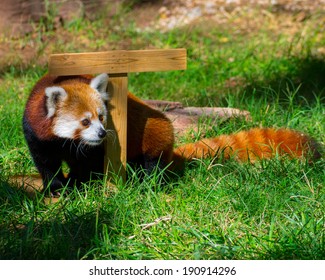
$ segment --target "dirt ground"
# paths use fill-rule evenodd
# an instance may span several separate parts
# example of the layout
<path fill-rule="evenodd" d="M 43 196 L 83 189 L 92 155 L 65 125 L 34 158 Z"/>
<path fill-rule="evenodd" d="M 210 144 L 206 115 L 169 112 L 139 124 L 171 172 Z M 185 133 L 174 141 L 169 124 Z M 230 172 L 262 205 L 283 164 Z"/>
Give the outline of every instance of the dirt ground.
<path fill-rule="evenodd" d="M 136 12 L 137 16 L 136 18 L 137 24 L 143 28 L 151 28 L 167 30 L 189 24 L 196 20 L 202 20 L 202 18 L 221 24 L 229 21 L 232 17 L 246 14 L 260 8 L 264 14 L 267 13 L 274 16 L 283 13 L 290 14 L 294 16 L 293 20 L 298 21 L 305 20 L 310 14 L 321 11 L 325 12 L 325 0 L 180 0 L 178 1 L 168 0 L 162 1 L 144 1 L 136 7 Z"/>
<path fill-rule="evenodd" d="M 302 30 L 304 25 L 313 15 L 317 14 L 318 24 L 325 26 L 325 0 L 180 0 L 176 1 L 172 0 L 138 0 L 136 5 L 132 7 L 128 16 L 129 20 L 133 21 L 138 31 L 155 30 L 166 32 L 174 28 L 181 27 L 203 21 L 216 26 L 236 26 L 239 32 L 250 33 L 266 25 L 268 31 L 276 33 L 283 32 L 289 34 L 294 34 Z M 43 33 L 36 27 L 35 31 L 26 35 L 25 38 L 10 38 L 0 35 L 0 74 L 5 72 L 11 65 L 21 66 L 33 63 L 44 65 L 46 64 L 48 55 L 53 52 L 53 43 L 58 39 L 56 34 L 60 34 L 60 41 L 67 42 L 75 35 L 64 31 L 62 26 L 58 25 L 54 36 L 50 37 L 47 33 Z M 123 0 L 115 0 L 115 2 L 108 0 L 116 6 L 113 10 L 117 11 Z M 125 48 L 126 43 L 120 42 L 120 46 L 115 46 L 115 48 Z M 95 51 L 98 49 L 94 49 L 89 46 L 89 51 Z M 60 19 L 56 19 L 57 24 L 61 23 Z"/>

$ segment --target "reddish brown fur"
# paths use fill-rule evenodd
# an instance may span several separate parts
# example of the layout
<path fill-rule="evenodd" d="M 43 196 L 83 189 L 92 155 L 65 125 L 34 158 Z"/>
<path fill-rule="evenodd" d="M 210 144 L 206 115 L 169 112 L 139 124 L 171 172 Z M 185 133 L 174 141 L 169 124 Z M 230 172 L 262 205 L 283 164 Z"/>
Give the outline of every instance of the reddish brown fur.
<path fill-rule="evenodd" d="M 229 135 L 222 135 L 216 138 L 206 139 L 193 143 L 183 145 L 174 150 L 175 157 L 178 161 L 182 158 L 188 161 L 195 158 L 222 157 L 226 159 L 233 157 L 235 159 L 239 161 L 248 161 L 253 162 L 257 160 L 271 158 L 277 154 L 282 155 L 286 154 L 294 158 L 308 157 L 309 155 L 313 160 L 321 157 L 316 142 L 309 137 L 299 132 L 288 129 L 260 128 L 254 128 L 247 131 L 241 131 L 237 133 Z"/>
<path fill-rule="evenodd" d="M 98 115 L 96 109 L 99 108 L 99 100 L 94 98 L 94 94 L 91 94 L 93 90 L 86 84 L 81 84 L 73 83 L 69 82 L 68 84 L 62 84 L 61 86 L 68 94 L 68 99 L 64 102 L 62 107 L 60 109 L 64 112 L 72 114 L 78 118 L 83 116 L 91 107 L 93 110 L 89 112 L 92 113 L 93 118 Z"/>
<path fill-rule="evenodd" d="M 29 99 L 26 105 L 25 114 L 26 118 L 40 140 L 51 140 L 56 137 L 53 133 L 52 129 L 53 127 L 53 118 L 47 118 L 46 97 L 44 92 L 46 87 L 56 86 L 60 86 L 66 89 L 74 85 L 78 81 L 80 85 L 85 85 L 90 83 L 92 76 L 88 75 L 79 76 L 75 76 L 73 81 L 68 80 L 72 76 L 60 77 L 46 75 L 37 82 L 30 95 Z"/>
<path fill-rule="evenodd" d="M 127 158 L 132 161 L 143 155 L 148 155 L 152 158 L 161 158 L 165 163 L 169 163 L 172 160 L 174 139 L 173 127 L 170 121 L 162 112 L 155 110 L 148 106 L 141 100 L 130 93 L 128 95 L 128 114 L 127 121 L 128 119 L 127 138 L 128 138 L 127 145 Z"/>
<path fill-rule="evenodd" d="M 162 112 L 155 110 L 148 106 L 129 92 L 128 97 L 128 126 L 127 135 L 128 139 L 127 143 L 127 161 L 142 161 L 144 156 L 148 160 L 161 158 L 165 163 L 170 163 L 173 155 L 173 148 L 174 140 L 173 127 L 170 121 Z M 55 124 L 52 118 L 47 118 L 45 87 L 60 86 L 68 93 L 68 99 L 64 102 L 60 103 L 58 110 L 72 114 L 77 118 L 91 108 L 98 108 L 98 106 L 89 106 L 89 104 L 98 102 L 89 93 L 89 85 L 93 76 L 89 75 L 60 77 L 45 75 L 35 86 L 32 91 L 26 106 L 25 115 L 29 123 L 40 140 L 52 140 L 56 138 L 52 130 Z M 80 131 L 78 128 L 75 132 L 74 138 L 78 138 Z M 93 111 L 91 115 L 96 116 L 97 112 Z"/>
<path fill-rule="evenodd" d="M 311 138 L 296 131 L 288 129 L 256 128 L 250 130 L 203 140 L 178 147 L 173 152 L 174 138 L 173 127 L 169 119 L 161 112 L 153 109 L 129 92 L 128 97 L 128 114 L 127 119 L 128 123 L 127 134 L 127 158 L 128 162 L 147 161 L 159 158 L 166 164 L 173 163 L 170 169 L 177 171 L 183 169 L 184 161 L 189 161 L 195 158 L 222 157 L 227 159 L 232 157 L 239 161 L 249 161 L 253 162 L 259 159 L 270 158 L 277 154 L 287 154 L 292 157 L 311 156 L 311 159 L 316 159 L 321 156 L 316 143 Z M 33 102 L 27 102 L 25 117 L 40 140 L 51 140 L 55 137 L 52 131 L 53 123 L 53 118 L 47 118 L 46 99 L 44 92 L 45 88 L 53 85 L 63 87 L 68 93 L 69 100 L 64 103 L 61 109 L 78 116 L 90 108 L 89 103 L 97 102 L 89 92 L 89 86 L 92 76 L 87 75 L 70 77 L 54 77 L 46 75 L 35 86 L 29 98 Z M 75 137 L 80 133 L 77 129 Z M 97 111 L 90 114 L 97 115 Z M 95 104 L 92 108 L 98 108 Z"/>

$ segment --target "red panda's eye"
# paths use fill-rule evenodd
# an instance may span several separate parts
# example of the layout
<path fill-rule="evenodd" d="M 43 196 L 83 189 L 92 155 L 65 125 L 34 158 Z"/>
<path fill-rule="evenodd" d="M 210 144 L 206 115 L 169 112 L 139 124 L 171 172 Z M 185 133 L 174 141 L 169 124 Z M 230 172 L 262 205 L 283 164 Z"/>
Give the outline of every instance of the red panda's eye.
<path fill-rule="evenodd" d="M 83 126 L 89 126 L 90 124 L 90 120 L 88 119 L 83 119 L 81 122 Z"/>
<path fill-rule="evenodd" d="M 104 120 L 104 116 L 103 115 L 99 115 L 98 117 L 100 121 L 103 121 Z"/>

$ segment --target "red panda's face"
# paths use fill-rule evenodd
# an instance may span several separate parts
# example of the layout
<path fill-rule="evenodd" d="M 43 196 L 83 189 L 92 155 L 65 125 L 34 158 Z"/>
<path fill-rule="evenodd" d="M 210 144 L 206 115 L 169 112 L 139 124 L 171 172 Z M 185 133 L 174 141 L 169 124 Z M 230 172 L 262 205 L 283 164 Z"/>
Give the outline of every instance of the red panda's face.
<path fill-rule="evenodd" d="M 48 117 L 53 119 L 53 125 L 52 130 L 54 135 L 61 138 L 65 138 L 79 141 L 84 144 L 89 145 L 97 145 L 101 144 L 106 135 L 105 124 L 106 126 L 107 110 L 105 103 L 108 99 L 106 91 L 108 76 L 105 74 L 101 74 L 93 79 L 90 84 L 78 83 L 77 82 L 64 85 L 61 87 L 48 87 L 45 91 L 47 98 L 47 103 Z"/>

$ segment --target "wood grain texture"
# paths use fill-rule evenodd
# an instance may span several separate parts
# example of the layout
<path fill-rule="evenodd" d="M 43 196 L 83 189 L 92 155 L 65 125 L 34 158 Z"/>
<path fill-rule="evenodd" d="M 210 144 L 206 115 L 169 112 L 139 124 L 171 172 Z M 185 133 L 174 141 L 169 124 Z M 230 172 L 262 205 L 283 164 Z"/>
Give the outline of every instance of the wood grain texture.
<path fill-rule="evenodd" d="M 127 99 L 128 87 L 127 89 L 128 79 L 127 74 L 120 74 L 118 75 L 112 75 L 110 78 L 108 88 L 108 92 L 111 98 L 109 104 L 107 129 L 109 129 L 109 131 L 106 139 L 104 165 L 104 170 L 108 176 L 108 182 L 111 177 L 111 173 L 116 174 L 124 181 L 126 180 L 126 171 L 127 149 L 126 151 L 127 143 Z"/>
<path fill-rule="evenodd" d="M 185 70 L 187 65 L 186 62 L 186 49 L 158 49 L 154 50 L 121 50 L 101 52 L 77 53 L 54 54 L 49 57 L 49 74 L 54 75 L 70 75 L 87 74 L 106 73 L 110 74 L 115 73 L 147 72 L 158 71 L 181 70 Z"/>

